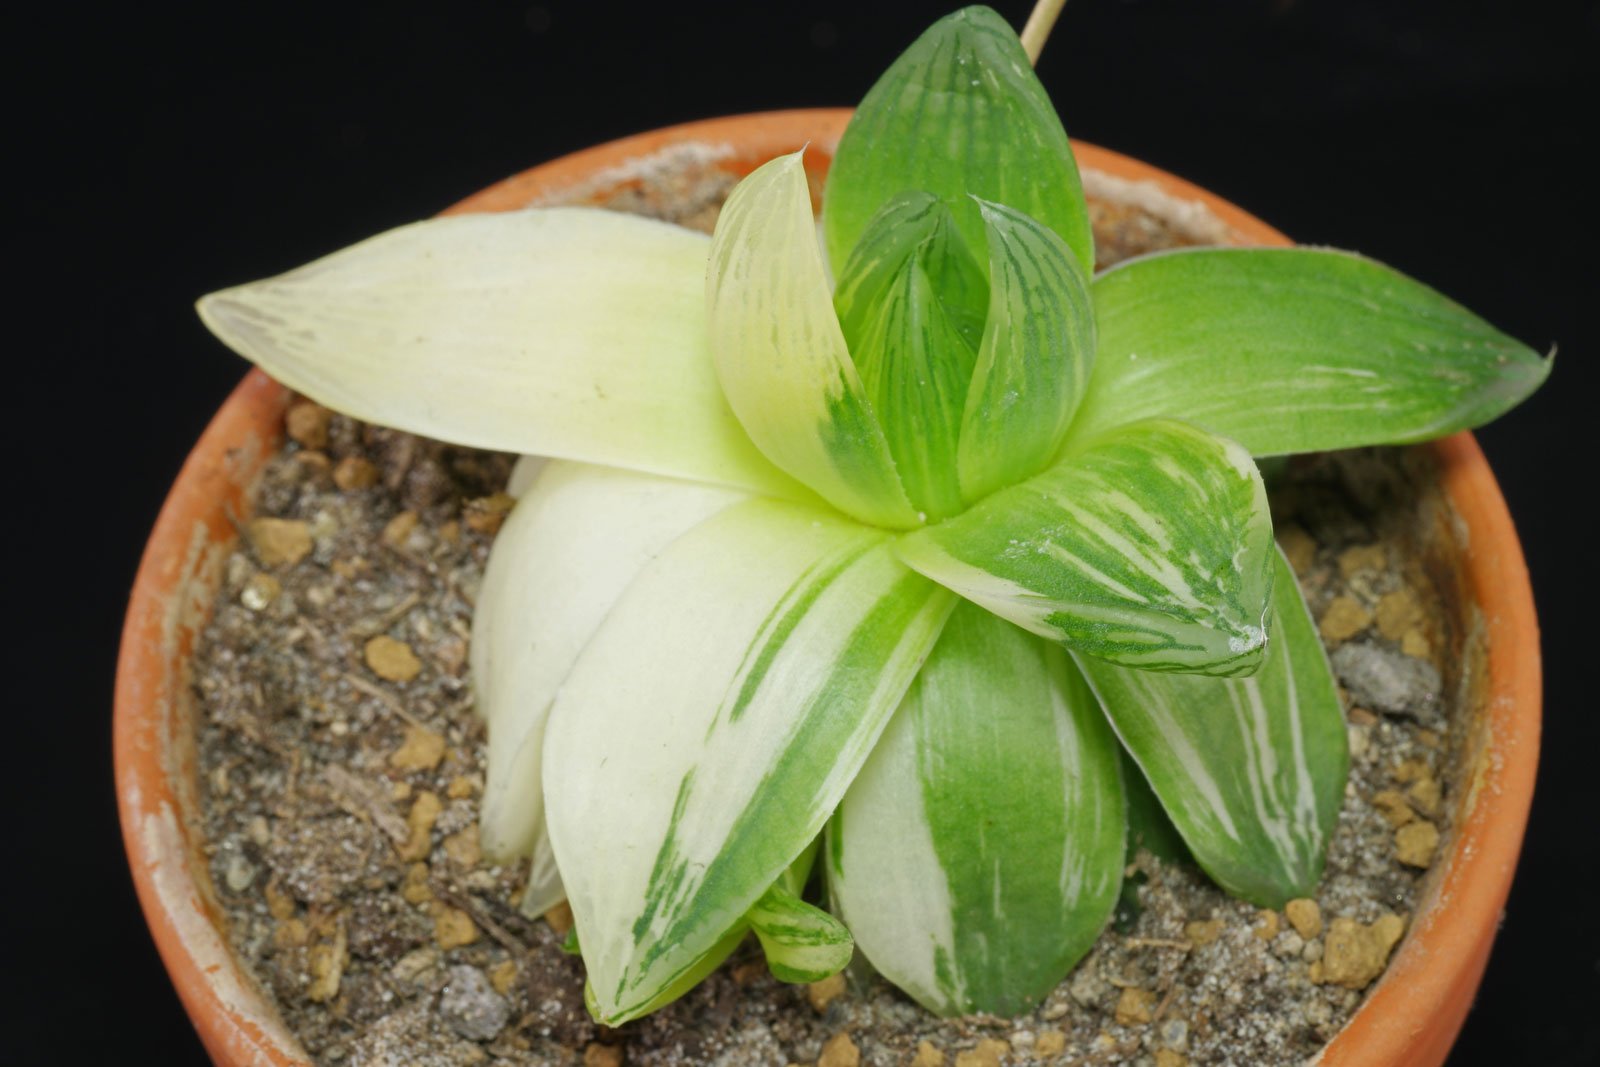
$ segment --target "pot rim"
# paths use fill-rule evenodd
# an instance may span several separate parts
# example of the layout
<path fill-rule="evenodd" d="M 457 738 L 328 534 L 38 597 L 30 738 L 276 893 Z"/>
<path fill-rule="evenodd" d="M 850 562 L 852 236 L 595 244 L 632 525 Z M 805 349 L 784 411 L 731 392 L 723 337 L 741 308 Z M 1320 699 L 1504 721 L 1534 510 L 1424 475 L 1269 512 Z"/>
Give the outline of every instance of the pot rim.
<path fill-rule="evenodd" d="M 191 740 L 172 731 L 179 703 L 192 699 L 182 668 L 212 605 L 196 591 L 219 567 L 235 534 L 230 516 L 245 513 L 244 486 L 273 450 L 288 391 L 253 369 L 226 400 L 188 456 L 158 516 L 134 582 L 119 652 L 113 719 L 115 778 L 123 836 L 138 897 L 164 964 L 204 1045 L 218 1064 L 299 1067 L 310 1061 L 230 949 L 198 850 L 202 836 L 192 817 L 196 762 Z M 1471 1005 L 1510 886 L 1532 797 L 1540 728 L 1541 676 L 1538 630 L 1527 569 L 1504 498 L 1474 437 L 1464 432 L 1424 445 L 1436 463 L 1443 492 L 1457 515 L 1465 584 L 1481 615 L 1487 651 L 1482 754 L 1465 773 L 1469 789 L 1407 936 L 1361 1007 L 1313 1062 L 1324 1067 L 1419 1066 L 1442 1063 Z M 713 152 L 728 170 L 747 171 L 770 157 L 812 143 L 830 160 L 851 109 L 829 108 L 754 113 L 681 124 L 602 144 L 529 169 L 465 198 L 446 212 L 508 210 L 598 182 L 625 180 L 628 163 L 677 148 Z M 1080 166 L 1153 187 L 1178 200 L 1201 203 L 1245 243 L 1289 245 L 1289 238 L 1232 204 L 1182 179 L 1120 153 L 1073 141 Z"/>

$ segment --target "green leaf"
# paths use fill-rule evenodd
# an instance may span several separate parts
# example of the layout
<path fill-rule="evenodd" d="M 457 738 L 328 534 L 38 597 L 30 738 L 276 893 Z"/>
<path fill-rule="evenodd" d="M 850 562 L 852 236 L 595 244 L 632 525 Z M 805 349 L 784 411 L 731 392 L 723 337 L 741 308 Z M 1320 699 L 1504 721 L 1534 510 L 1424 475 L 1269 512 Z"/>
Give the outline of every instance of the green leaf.
<path fill-rule="evenodd" d="M 1313 622 L 1287 565 L 1276 552 L 1275 624 L 1265 663 L 1255 677 L 1218 679 L 1127 670 L 1086 656 L 1078 660 L 1123 743 L 1140 767 L 1201 867 L 1229 892 L 1263 906 L 1279 908 L 1289 899 L 1310 895 L 1321 875 L 1327 844 L 1336 823 L 1347 774 L 1346 733 L 1336 688 Z"/>
<path fill-rule="evenodd" d="M 1519 403 L 1543 382 L 1553 363 L 1426 286 L 1376 262 L 1348 253 L 1318 249 L 1199 249 L 1163 253 L 1128 261 L 1094 279 L 1093 288 L 1099 328 L 1099 352 L 1088 394 L 1072 428 L 1071 441 L 1085 441 L 1116 425 L 1155 416 L 1178 416 L 1239 440 L 1257 456 L 1426 440 L 1485 423 Z"/>
<path fill-rule="evenodd" d="M 912 193 L 898 198 L 877 215 L 842 273 L 834 299 L 841 325 L 866 393 L 885 430 L 888 445 L 913 506 L 934 521 L 965 509 L 956 467 L 962 420 L 987 304 L 987 280 L 955 229 L 947 206 L 927 194 Z"/>
<path fill-rule="evenodd" d="M 1016 625 L 1086 653 L 1145 670 L 1247 673 L 1259 665 L 1266 638 L 1272 565 L 1271 526 L 1264 489 L 1250 457 L 1235 443 L 1173 419 L 1124 426 L 1034 478 L 996 493 L 958 517 L 903 536 L 898 543 L 902 559 L 917 570 Z"/>
<path fill-rule="evenodd" d="M 850 932 L 835 918 L 818 908 L 803 901 L 780 883 L 769 888 L 745 916 L 759 939 L 772 974 L 781 981 L 789 983 L 808 983 L 822 980 L 842 970 L 850 961 L 854 946 Z"/>
<path fill-rule="evenodd" d="M 557 208 L 436 219 L 391 230 L 283 275 L 205 296 L 197 307 L 207 326 L 230 347 L 288 386 L 356 418 L 467 446 L 575 459 L 712 483 L 803 501 L 816 498 L 761 456 L 729 409 L 706 355 L 704 276 L 708 244 L 704 236 L 664 223 L 595 209 Z"/>
<path fill-rule="evenodd" d="M 754 499 L 721 512 L 678 539 L 636 577 L 589 643 L 557 696 L 546 735 L 544 766 L 550 835 L 579 928 L 602 1020 L 611 1026 L 636 1016 L 737 923 L 816 836 L 868 753 L 940 631 L 954 599 L 895 560 L 885 535 L 821 511 Z"/>
<path fill-rule="evenodd" d="M 1059 237 L 1036 221 L 1001 204 L 979 204 L 987 231 L 991 290 L 986 326 L 962 421 L 959 454 L 959 478 L 963 497 L 971 504 L 1046 467 L 1062 442 L 1088 381 L 1094 357 L 1094 317 L 1087 276 Z"/>
<path fill-rule="evenodd" d="M 1123 804 L 1116 744 L 1093 696 L 1064 651 L 967 603 L 957 607 L 927 663 L 829 826 L 828 871 L 833 899 L 872 966 L 929 1009 L 944 1016 L 983 1011 L 1006 1016 L 1026 1011 L 1043 999 L 1094 942 L 1115 904 L 1124 856 Z"/>
<path fill-rule="evenodd" d="M 898 479 L 887 442 L 852 362 L 834 308 L 811 209 L 810 193 L 800 153 L 777 158 L 757 169 L 736 187 L 721 212 L 713 239 L 705 284 L 710 351 L 727 400 L 755 444 L 775 464 L 850 516 L 875 525 L 905 528 L 920 522 Z"/>
<path fill-rule="evenodd" d="M 498 863 L 533 854 L 536 861 L 523 907 L 540 914 L 562 898 L 545 831 L 542 764 L 545 725 L 554 697 L 586 645 L 634 577 L 680 535 L 720 511 L 748 497 L 738 492 L 610 468 L 554 460 L 544 465 L 503 524 L 491 549 L 474 612 L 470 665 L 476 706 L 489 728 L 487 775 L 480 820 L 480 843 L 485 855 Z"/>
<path fill-rule="evenodd" d="M 1139 766 L 1124 749 L 1122 753 L 1122 779 L 1127 800 L 1128 822 L 1128 860 L 1132 861 L 1138 849 L 1143 848 L 1166 862 L 1194 864 L 1194 858 L 1154 793 Z"/>
<path fill-rule="evenodd" d="M 1092 237 L 1078 173 L 1064 129 L 1012 28 L 994 10 L 974 5 L 939 20 L 902 54 L 861 101 L 840 142 L 826 185 L 824 224 L 831 263 L 844 264 L 874 214 L 891 198 L 907 190 L 922 189 L 950 202 L 963 237 L 972 248 L 982 247 L 985 226 L 972 196 L 1011 206 L 1050 227 L 1071 247 L 1086 272 L 1094 270 Z"/>

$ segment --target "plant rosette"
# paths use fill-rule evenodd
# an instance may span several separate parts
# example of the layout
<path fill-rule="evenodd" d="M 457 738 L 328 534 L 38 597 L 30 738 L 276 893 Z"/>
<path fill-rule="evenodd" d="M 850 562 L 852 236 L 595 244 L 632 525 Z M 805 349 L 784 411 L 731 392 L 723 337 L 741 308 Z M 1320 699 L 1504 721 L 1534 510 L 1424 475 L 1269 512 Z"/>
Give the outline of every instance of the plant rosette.
<path fill-rule="evenodd" d="M 1015 36 L 993 12 L 974 7 L 936 23 L 880 80 L 842 133 L 826 183 L 820 242 L 800 141 L 825 157 L 829 123 L 786 136 L 731 194 L 711 240 L 669 225 L 576 207 L 451 216 L 392 231 L 283 276 L 206 297 L 201 313 L 216 334 L 288 386 L 355 417 L 462 444 L 525 453 L 516 507 L 496 541 L 474 618 L 472 678 L 490 738 L 481 838 L 490 856 L 529 858 L 528 910 L 570 900 L 596 1019 L 617 1025 L 681 996 L 753 930 L 777 978 L 805 982 L 839 971 L 855 951 L 934 1013 L 1015 1013 L 1035 1004 L 1066 975 L 1109 919 L 1121 886 L 1130 790 L 1147 785 L 1201 867 L 1227 891 L 1270 908 L 1314 891 L 1344 789 L 1346 733 L 1332 675 L 1294 579 L 1274 547 L 1257 457 L 1439 437 L 1495 417 L 1542 382 L 1549 362 L 1418 283 L 1363 258 L 1321 249 L 1196 249 L 1139 258 L 1097 275 L 1074 153 Z M 1525 818 L 1537 708 L 1537 660 L 1525 577 L 1503 505 L 1468 437 L 1438 445 L 1447 494 L 1474 532 L 1463 580 L 1490 627 L 1487 726 L 1432 905 L 1327 1063 L 1442 1060 L 1482 968 Z M 173 767 L 174 675 L 203 607 L 198 579 L 223 541 L 217 489 L 237 504 L 261 453 L 236 451 L 279 401 L 249 383 L 206 436 L 235 446 L 231 471 L 196 454 L 161 519 L 188 539 L 147 555 L 125 639 L 117 737 L 125 825 L 147 911 L 186 1001 L 219 1012 L 198 1022 L 215 1056 L 291 1046 L 226 956 L 192 872 L 179 814 L 193 799 Z M 521 207 L 558 179 L 540 172 L 469 201 L 470 207 Z M 1446 898 L 1469 932 L 1455 947 L 1416 948 L 1442 920 Z M 1211 200 L 1244 239 L 1285 244 L 1267 228 Z"/>

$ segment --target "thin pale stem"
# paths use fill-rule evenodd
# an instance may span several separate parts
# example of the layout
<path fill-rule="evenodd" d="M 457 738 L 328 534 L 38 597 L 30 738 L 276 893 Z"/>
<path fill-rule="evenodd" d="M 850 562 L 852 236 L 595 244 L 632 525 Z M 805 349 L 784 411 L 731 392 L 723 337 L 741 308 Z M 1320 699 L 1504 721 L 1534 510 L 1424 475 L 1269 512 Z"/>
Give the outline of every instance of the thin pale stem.
<path fill-rule="evenodd" d="M 1037 0 L 1020 35 L 1020 40 L 1032 65 L 1037 65 L 1038 59 L 1064 5 L 1065 0 Z"/>

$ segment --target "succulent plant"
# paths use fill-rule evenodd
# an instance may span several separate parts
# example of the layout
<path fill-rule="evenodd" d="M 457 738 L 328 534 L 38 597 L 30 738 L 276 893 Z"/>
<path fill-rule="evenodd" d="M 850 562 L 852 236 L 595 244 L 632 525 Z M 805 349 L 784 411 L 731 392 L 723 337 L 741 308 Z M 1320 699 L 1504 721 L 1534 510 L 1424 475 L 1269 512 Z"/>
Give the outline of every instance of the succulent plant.
<path fill-rule="evenodd" d="M 891 66 L 853 116 L 826 181 L 820 240 L 801 154 L 772 159 L 734 189 L 711 238 L 660 222 L 570 206 L 436 219 L 393 230 L 278 277 L 206 296 L 199 311 L 218 337 L 289 386 L 349 415 L 449 441 L 528 454 L 512 488 L 521 498 L 495 542 L 476 609 L 471 671 L 490 737 L 481 842 L 492 858 L 532 857 L 526 905 L 534 913 L 569 898 L 595 1017 L 612 1025 L 650 1012 L 693 986 L 753 930 L 779 979 L 811 981 L 842 968 L 855 947 L 888 979 L 938 1014 L 1021 1011 L 1042 998 L 1094 942 L 1118 900 L 1131 810 L 1164 810 L 1198 864 L 1229 892 L 1269 907 L 1313 890 L 1341 800 L 1348 759 L 1335 683 L 1294 578 L 1276 549 L 1257 457 L 1435 437 L 1494 418 L 1541 384 L 1550 362 L 1430 289 L 1359 255 L 1320 249 L 1190 249 L 1138 258 L 1096 275 L 1086 206 L 1067 136 L 1011 27 L 978 6 L 940 20 Z"/>

